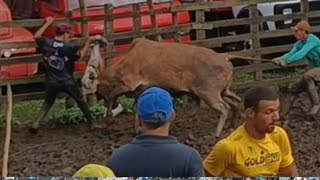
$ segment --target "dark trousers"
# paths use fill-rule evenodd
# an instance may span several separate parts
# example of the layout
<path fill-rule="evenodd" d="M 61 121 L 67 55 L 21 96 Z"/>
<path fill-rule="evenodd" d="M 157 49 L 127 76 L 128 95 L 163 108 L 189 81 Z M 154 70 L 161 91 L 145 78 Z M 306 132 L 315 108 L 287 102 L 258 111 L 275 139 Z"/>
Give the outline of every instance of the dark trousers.
<path fill-rule="evenodd" d="M 89 122 L 92 122 L 93 118 L 91 114 L 90 110 L 83 98 L 79 88 L 74 80 L 69 80 L 71 81 L 66 81 L 58 83 L 53 83 L 49 82 L 47 83 L 47 87 L 45 101 L 42 106 L 40 112 L 40 113 L 37 119 L 34 123 L 32 128 L 38 128 L 39 126 L 40 121 L 42 121 L 47 115 L 49 111 L 54 103 L 57 96 L 59 92 L 65 92 L 76 101 L 79 107 Z"/>

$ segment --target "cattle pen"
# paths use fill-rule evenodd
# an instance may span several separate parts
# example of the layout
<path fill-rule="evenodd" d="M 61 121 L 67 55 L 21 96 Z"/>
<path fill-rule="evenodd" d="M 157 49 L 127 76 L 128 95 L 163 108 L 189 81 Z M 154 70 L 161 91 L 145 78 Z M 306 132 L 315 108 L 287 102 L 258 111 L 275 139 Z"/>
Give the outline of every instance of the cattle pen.
<path fill-rule="evenodd" d="M 74 17 L 72 11 L 65 13 L 65 17 L 58 18 L 54 21 L 54 25 L 63 22 L 80 25 L 81 35 L 73 40 L 76 45 L 83 45 L 90 35 L 88 28 L 90 22 L 103 21 L 104 31 L 103 35 L 108 41 L 103 54 L 106 66 L 110 65 L 113 59 L 120 57 L 129 51 L 125 50 L 115 51 L 117 43 L 123 41 L 129 42 L 138 37 L 144 37 L 159 41 L 168 35 L 176 42 L 181 42 L 182 36 L 187 35 L 191 37 L 188 43 L 193 45 L 205 47 L 218 51 L 238 55 L 270 59 L 286 52 L 291 48 L 294 42 L 292 32 L 289 28 L 270 30 L 261 28 L 268 23 L 273 22 L 277 25 L 289 20 L 293 22 L 316 19 L 320 17 L 320 10 L 311 10 L 309 1 L 305 0 L 297 1 L 300 5 L 299 12 L 285 13 L 268 16 L 262 16 L 259 11 L 259 3 L 285 2 L 285 0 L 239 0 L 204 2 L 197 0 L 193 3 L 188 3 L 176 5 L 172 3 L 169 8 L 155 9 L 152 0 L 147 0 L 146 4 L 148 11 L 141 11 L 141 4 L 129 5 L 133 12 L 122 14 L 113 14 L 116 8 L 109 4 L 103 5 L 104 15 L 89 16 L 85 0 L 79 0 L 80 17 Z M 13 144 L 10 151 L 9 160 L 9 175 L 18 176 L 26 176 L 30 173 L 46 176 L 70 175 L 86 162 L 105 163 L 106 154 L 108 157 L 114 149 L 130 141 L 134 134 L 132 116 L 120 115 L 104 131 L 89 132 L 81 125 L 76 125 L 72 128 L 61 125 L 47 125 L 40 137 L 28 135 L 27 130 L 17 129 L 13 125 L 12 138 Z M 235 90 L 241 90 L 256 84 L 264 84 L 272 86 L 280 86 L 291 83 L 301 76 L 301 72 L 309 68 L 308 63 L 304 61 L 284 68 L 280 71 L 281 67 L 270 63 L 248 61 L 235 65 L 234 72 L 235 80 L 231 87 Z M 320 159 L 318 155 L 320 150 L 319 132 L 314 127 L 318 123 L 311 121 L 305 121 L 301 110 L 296 111 L 297 118 L 292 119 L 291 131 L 295 133 L 292 138 L 296 158 L 302 175 L 320 175 Z M 183 114 L 189 110 L 183 109 L 178 114 L 178 120 L 172 131 L 180 141 L 199 149 L 202 157 L 206 156 L 215 142 L 210 135 L 214 130 L 202 130 L 211 127 L 209 119 L 216 118 L 214 114 L 209 113 L 207 109 L 202 109 L 192 120 Z M 0 108 L 5 107 L 7 96 L 6 86 L 9 82 L 12 87 L 12 95 L 14 104 L 20 101 L 42 100 L 44 96 L 44 84 L 45 76 L 40 69 L 36 74 L 16 78 L 10 77 L 0 77 Z M 245 6 L 248 11 L 248 16 L 225 20 L 207 21 L 204 15 L 214 9 L 235 7 L 236 6 Z M 7 57 L 0 57 L 0 67 L 8 67 L 20 64 L 42 63 L 42 55 L 37 52 L 31 55 Z M 44 19 L 32 19 L 28 20 L 15 20 L 11 22 L 0 22 L 0 29 L 23 27 L 27 28 L 38 28 L 44 23 Z M 132 32 L 114 33 L 114 21 L 122 18 L 132 18 L 133 28 Z M 0 50 L 27 48 L 38 48 L 34 42 L 8 43 L 0 42 Z M 219 27 L 230 27 L 237 30 L 225 36 L 213 37 L 207 37 L 208 32 Z M 172 25 L 165 27 L 158 27 L 157 22 L 157 14 L 172 14 Z M 182 24 L 178 22 L 180 12 L 188 12 L 195 17 L 191 22 Z M 150 16 L 151 27 L 147 29 L 142 29 L 141 16 Z M 312 33 L 320 33 L 320 25 L 312 25 Z M 304 99 L 295 104 L 309 106 L 310 102 Z M 80 71 L 74 74 L 80 80 L 84 73 Z M 278 39 L 286 39 L 285 43 L 276 44 Z M 224 135 L 231 132 L 231 128 L 225 130 Z M 80 153 L 79 157 L 75 157 L 74 153 Z M 250 80 L 238 80 L 250 77 Z M 1 138 L 0 143 L 4 143 L 4 138 Z M 29 166 L 23 167 L 24 161 Z M 4 135 L 4 127 L 0 131 Z M 197 127 L 191 124 L 197 122 Z M 189 132 L 182 132 L 188 128 Z M 235 48 L 223 48 L 231 46 Z M 71 130 L 77 127 L 77 131 Z M 62 93 L 60 97 L 66 96 Z M 52 136 L 53 132 L 57 136 Z M 51 144 L 47 142 L 56 142 Z"/>

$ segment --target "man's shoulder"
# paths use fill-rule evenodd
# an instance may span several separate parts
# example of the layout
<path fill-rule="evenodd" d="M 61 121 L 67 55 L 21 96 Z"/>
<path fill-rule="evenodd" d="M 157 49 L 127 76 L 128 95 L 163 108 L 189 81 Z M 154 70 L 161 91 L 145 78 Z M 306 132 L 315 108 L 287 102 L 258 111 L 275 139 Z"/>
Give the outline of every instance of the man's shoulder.
<path fill-rule="evenodd" d="M 188 152 L 191 153 L 198 153 L 198 150 L 192 147 L 182 143 L 178 142 L 176 145 L 176 148 L 180 149 L 180 150 L 185 152 L 188 153 Z"/>
<path fill-rule="evenodd" d="M 319 42 L 320 40 L 317 36 L 313 34 L 309 34 L 308 39 L 306 40 L 310 41 L 314 41 Z"/>
<path fill-rule="evenodd" d="M 281 135 L 286 135 L 287 134 L 285 130 L 281 127 L 279 126 L 275 126 L 275 128 L 273 132 L 269 134 L 274 136 Z"/>
<path fill-rule="evenodd" d="M 128 154 L 126 153 L 132 149 L 132 145 L 133 144 L 130 143 L 126 144 L 122 146 L 121 146 L 118 148 L 117 149 L 113 150 L 112 155 L 126 154 Z"/>
<path fill-rule="evenodd" d="M 243 125 L 241 125 L 229 135 L 228 136 L 224 138 L 219 141 L 218 142 L 215 146 L 216 149 L 223 149 L 226 151 L 232 152 L 233 151 L 239 146 L 241 146 L 247 142 L 247 137 L 245 133 L 244 132 Z"/>
<path fill-rule="evenodd" d="M 280 140 L 288 138 L 287 132 L 281 127 L 280 126 L 276 126 L 273 132 L 269 134 L 270 137 L 275 140 Z"/>

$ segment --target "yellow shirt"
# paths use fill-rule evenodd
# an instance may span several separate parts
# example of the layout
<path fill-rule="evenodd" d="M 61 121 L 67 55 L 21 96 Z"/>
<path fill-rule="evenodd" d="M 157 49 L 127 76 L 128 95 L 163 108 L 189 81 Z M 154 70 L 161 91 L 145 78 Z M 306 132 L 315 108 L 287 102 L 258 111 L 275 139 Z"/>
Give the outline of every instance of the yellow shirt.
<path fill-rule="evenodd" d="M 242 125 L 226 138 L 218 142 L 204 161 L 204 167 L 212 176 L 242 177 L 269 176 L 277 176 L 280 168 L 286 167 L 292 164 L 294 160 L 292 154 L 289 140 L 285 131 L 281 128 L 277 126 L 272 133 L 266 135 L 264 139 L 257 140 L 248 135 L 243 125 Z"/>

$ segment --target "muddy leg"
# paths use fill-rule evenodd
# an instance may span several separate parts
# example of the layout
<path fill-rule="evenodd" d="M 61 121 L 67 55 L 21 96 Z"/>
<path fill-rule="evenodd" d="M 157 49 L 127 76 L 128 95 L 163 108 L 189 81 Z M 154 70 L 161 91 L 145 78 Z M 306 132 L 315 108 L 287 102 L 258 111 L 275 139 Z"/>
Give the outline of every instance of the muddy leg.
<path fill-rule="evenodd" d="M 284 126 L 286 126 L 287 127 L 289 123 L 289 119 L 288 116 L 292 107 L 293 106 L 295 102 L 298 97 L 299 93 L 305 91 L 306 87 L 306 83 L 304 77 L 303 77 L 298 80 L 298 81 L 294 83 L 294 88 L 293 93 L 291 96 L 290 94 L 288 98 L 285 98 L 284 102 L 282 106 L 282 109 L 280 113 L 280 119 L 284 119 Z"/>
<path fill-rule="evenodd" d="M 305 75 L 304 78 L 306 82 L 307 86 L 308 94 L 310 99 L 312 103 L 312 107 L 308 114 L 310 115 L 314 115 L 317 114 L 320 109 L 320 102 L 318 93 L 317 88 L 315 84 L 315 82 L 311 76 L 307 75 Z"/>
<path fill-rule="evenodd" d="M 68 109 L 75 107 L 76 103 L 75 100 L 68 95 L 65 100 L 65 108 Z"/>
<path fill-rule="evenodd" d="M 216 130 L 215 137 L 217 137 L 218 138 L 220 136 L 226 121 L 228 114 L 228 113 L 231 108 L 222 98 L 219 91 L 214 91 L 214 93 L 200 93 L 199 97 L 205 101 L 209 106 L 219 112 L 220 115 L 218 124 Z"/>
<path fill-rule="evenodd" d="M 298 97 L 298 94 L 294 94 L 292 95 L 288 98 L 286 98 L 283 106 L 282 111 L 280 114 L 280 118 L 284 120 L 284 126 L 288 126 L 290 118 L 289 120 L 288 116 L 290 112 L 290 108 L 291 109 L 295 101 Z"/>
<path fill-rule="evenodd" d="M 54 103 L 58 93 L 60 89 L 57 87 L 53 85 L 47 84 L 46 97 L 44 102 L 40 110 L 40 112 L 36 120 L 35 122 L 34 120 L 32 127 L 28 130 L 32 133 L 37 133 L 40 125 L 40 122 L 44 120 L 46 117 L 51 108 Z"/>
<path fill-rule="evenodd" d="M 230 123 L 229 128 L 233 128 L 235 124 L 235 121 L 237 117 L 239 110 L 239 106 L 241 102 L 241 98 L 234 93 L 229 90 L 229 87 L 224 91 L 223 96 L 222 98 L 231 106 L 232 110 L 231 122 Z"/>
<path fill-rule="evenodd" d="M 232 114 L 230 119 L 230 123 L 228 127 L 229 128 L 234 128 L 235 126 L 236 119 L 239 111 L 239 104 L 236 100 L 235 102 L 233 98 L 232 100 L 230 97 L 222 97 L 224 101 L 230 105 L 232 110 Z"/>
<path fill-rule="evenodd" d="M 192 117 L 196 115 L 200 108 L 200 104 L 201 102 L 200 98 L 194 95 L 192 95 L 192 99 L 191 101 L 193 105 L 190 107 L 192 107 L 190 111 L 187 113 L 189 113 L 189 117 Z"/>
<path fill-rule="evenodd" d="M 225 91 L 223 95 L 228 97 L 233 100 L 237 102 L 241 102 L 241 98 L 234 93 L 229 90 L 229 86 Z"/>

